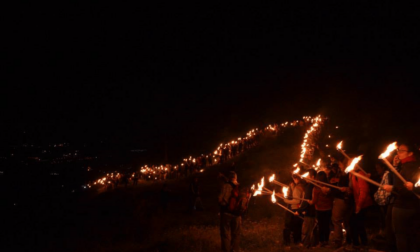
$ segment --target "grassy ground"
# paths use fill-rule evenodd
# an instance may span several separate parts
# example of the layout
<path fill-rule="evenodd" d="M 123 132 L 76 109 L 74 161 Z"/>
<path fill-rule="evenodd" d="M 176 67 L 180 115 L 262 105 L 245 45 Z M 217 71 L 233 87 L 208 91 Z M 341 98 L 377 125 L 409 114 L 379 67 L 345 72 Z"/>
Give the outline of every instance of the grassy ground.
<path fill-rule="evenodd" d="M 209 168 L 203 173 L 199 173 L 204 211 L 193 212 L 188 211 L 188 188 L 191 178 L 167 182 L 170 190 L 171 200 L 166 210 L 161 207 L 159 193 L 163 183 L 143 183 L 135 187 L 121 188 L 111 191 L 86 195 L 74 202 L 64 202 L 61 207 L 40 210 L 20 221 L 13 222 L 13 234 L 7 234 L 10 240 L 8 249 L 2 251 L 37 251 L 54 251 L 105 252 L 118 251 L 123 252 L 146 251 L 220 251 L 219 222 L 217 199 L 220 184 L 217 180 L 218 173 L 232 169 L 231 162 L 235 162 L 234 168 L 238 174 L 238 180 L 243 186 L 248 186 L 259 181 L 262 176 L 268 176 L 275 172 L 281 182 L 291 182 L 290 171 L 299 154 L 299 148 L 303 134 L 292 128 L 279 138 L 269 137 L 263 140 L 262 144 L 226 164 Z M 282 235 L 284 210 L 271 203 L 268 196 L 262 196 L 251 200 L 248 213 L 243 221 L 241 244 L 242 251 L 282 251 Z M 310 251 L 332 251 L 332 249 L 319 248 Z M 296 247 L 292 247 L 292 251 L 301 251 Z M 19 213 L 15 213 L 16 218 L 20 217 Z"/>

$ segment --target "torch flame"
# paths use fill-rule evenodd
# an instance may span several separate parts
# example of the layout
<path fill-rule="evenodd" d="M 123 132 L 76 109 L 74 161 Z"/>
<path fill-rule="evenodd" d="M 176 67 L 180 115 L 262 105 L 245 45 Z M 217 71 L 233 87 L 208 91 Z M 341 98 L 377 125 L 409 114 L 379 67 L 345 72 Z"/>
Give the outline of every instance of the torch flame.
<path fill-rule="evenodd" d="M 276 203 L 275 192 L 273 189 L 273 193 L 271 197 L 271 201 L 274 203 Z"/>
<path fill-rule="evenodd" d="M 390 146 L 389 144 L 385 152 L 380 155 L 379 158 L 380 159 L 384 159 L 388 156 L 389 156 L 390 153 L 396 149 L 397 149 L 397 142 L 393 142 L 395 143 L 391 143 Z"/>
<path fill-rule="evenodd" d="M 284 196 L 286 197 L 288 194 L 288 189 L 290 188 L 286 187 L 283 187 L 282 190 Z"/>
<path fill-rule="evenodd" d="M 253 196 L 261 195 L 262 193 L 262 192 L 264 185 L 264 176 L 261 180 L 261 185 L 259 182 L 258 184 L 258 188 L 255 192 Z"/>
<path fill-rule="evenodd" d="M 275 174 L 274 174 L 269 178 L 269 182 L 270 182 L 274 181 L 275 177 Z"/>
<path fill-rule="evenodd" d="M 298 163 L 297 163 L 293 165 L 293 167 L 297 167 L 298 165 Z"/>
<path fill-rule="evenodd" d="M 262 191 L 262 190 L 264 186 L 264 177 L 261 179 L 261 183 L 262 184 L 258 183 L 258 190 Z"/>
<path fill-rule="evenodd" d="M 301 177 L 308 177 L 309 173 L 309 172 L 304 173 L 306 174 L 301 175 Z"/>
<path fill-rule="evenodd" d="M 253 184 L 251 188 L 251 190 L 254 190 L 255 189 L 255 185 Z"/>
<path fill-rule="evenodd" d="M 296 168 L 293 172 L 293 174 L 297 174 L 300 170 L 299 166 L 298 168 Z"/>
<path fill-rule="evenodd" d="M 319 159 L 316 164 L 316 166 L 320 166 L 321 162 L 321 159 Z"/>
<path fill-rule="evenodd" d="M 340 150 L 342 149 L 342 145 L 343 141 L 342 141 L 337 145 L 337 149 L 341 149 Z"/>
<path fill-rule="evenodd" d="M 415 187 L 420 187 L 420 177 L 419 179 L 415 185 Z"/>
<path fill-rule="evenodd" d="M 346 173 L 348 173 L 353 170 L 356 164 L 361 160 L 362 156 L 357 156 L 359 157 L 354 158 L 351 163 L 345 170 Z"/>

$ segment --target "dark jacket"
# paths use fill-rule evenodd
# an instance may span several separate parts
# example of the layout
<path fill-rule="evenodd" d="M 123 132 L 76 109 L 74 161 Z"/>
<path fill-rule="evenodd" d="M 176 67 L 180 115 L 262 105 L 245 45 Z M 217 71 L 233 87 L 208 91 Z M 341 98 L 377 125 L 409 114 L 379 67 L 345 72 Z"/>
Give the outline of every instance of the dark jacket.
<path fill-rule="evenodd" d="M 394 206 L 395 207 L 406 209 L 420 209 L 420 200 L 415 193 L 420 194 L 420 187 L 414 187 L 413 191 L 407 190 L 400 178 L 393 174 L 393 192 L 397 192 L 397 196 L 395 197 Z M 416 183 L 420 176 L 420 164 L 417 160 L 413 162 L 408 162 L 400 165 L 400 173 L 404 179 L 405 179 L 409 182 Z"/>
<path fill-rule="evenodd" d="M 307 201 L 303 201 L 298 210 L 297 210 L 300 215 L 304 215 L 308 217 L 315 217 L 316 214 L 315 207 L 314 205 L 310 205 Z M 304 187 L 304 199 L 312 200 L 312 192 L 314 185 L 310 183 L 306 183 L 306 184 Z"/>

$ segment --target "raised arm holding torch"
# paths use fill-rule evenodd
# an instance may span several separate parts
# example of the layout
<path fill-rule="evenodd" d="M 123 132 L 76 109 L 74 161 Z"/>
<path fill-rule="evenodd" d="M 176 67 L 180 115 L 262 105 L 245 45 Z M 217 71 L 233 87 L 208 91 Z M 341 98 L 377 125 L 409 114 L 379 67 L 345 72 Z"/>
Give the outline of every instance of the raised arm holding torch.
<path fill-rule="evenodd" d="M 361 160 L 362 156 L 361 156 L 354 158 L 351 163 L 345 170 L 346 173 L 348 173 L 350 172 L 351 174 L 364 180 L 379 187 L 383 187 L 382 185 L 375 181 L 356 172 L 354 170 L 355 165 Z"/>
<path fill-rule="evenodd" d="M 282 205 L 279 203 L 277 203 L 277 201 L 275 197 L 276 193 L 275 195 L 275 191 L 273 191 L 271 198 L 272 202 L 277 205 L 281 207 L 287 211 L 293 214 L 293 215 L 296 213 L 286 207 Z M 303 220 L 304 218 L 300 216 L 297 216 Z"/>
<path fill-rule="evenodd" d="M 397 143 L 395 142 L 389 145 L 388 144 L 387 150 L 379 156 L 379 159 L 382 159 L 384 162 L 392 172 L 398 176 L 405 185 L 407 182 L 397 170 L 391 165 L 387 159 L 390 153 L 397 149 Z"/>

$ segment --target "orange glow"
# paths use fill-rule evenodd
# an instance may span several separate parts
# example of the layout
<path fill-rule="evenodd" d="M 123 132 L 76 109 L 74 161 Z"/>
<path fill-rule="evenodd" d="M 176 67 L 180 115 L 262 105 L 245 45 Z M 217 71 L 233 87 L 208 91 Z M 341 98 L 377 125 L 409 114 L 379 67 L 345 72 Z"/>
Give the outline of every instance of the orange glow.
<path fill-rule="evenodd" d="M 293 174 L 297 174 L 300 170 L 299 166 L 298 168 L 296 168 L 293 172 Z"/>
<path fill-rule="evenodd" d="M 380 159 L 384 159 L 388 157 L 390 153 L 397 149 L 397 142 L 394 142 L 389 145 L 388 146 L 385 152 L 380 155 L 379 157 Z"/>
<path fill-rule="evenodd" d="M 345 170 L 346 173 L 348 173 L 353 170 L 354 170 L 355 165 L 362 159 L 362 156 L 357 156 L 359 157 L 354 158 L 351 163 Z"/>
<path fill-rule="evenodd" d="M 420 177 L 419 179 L 415 185 L 415 187 L 420 187 Z"/>
<path fill-rule="evenodd" d="M 343 141 L 342 141 L 337 145 L 337 149 L 341 149 L 340 150 L 342 149 L 342 145 Z"/>
<path fill-rule="evenodd" d="M 290 188 L 286 187 L 283 187 L 282 190 L 284 196 L 286 197 L 288 194 L 288 189 Z"/>
<path fill-rule="evenodd" d="M 275 174 L 274 174 L 269 178 L 269 182 L 271 182 L 275 180 Z"/>
<path fill-rule="evenodd" d="M 274 203 L 276 203 L 275 193 L 274 189 L 271 197 L 271 201 Z"/>
<path fill-rule="evenodd" d="M 304 178 L 308 177 L 309 173 L 309 172 L 304 173 L 306 174 L 301 175 L 301 177 L 306 177 Z"/>

